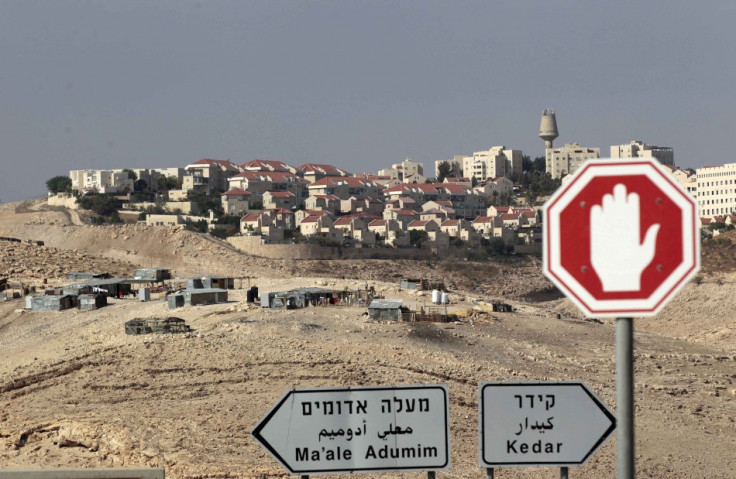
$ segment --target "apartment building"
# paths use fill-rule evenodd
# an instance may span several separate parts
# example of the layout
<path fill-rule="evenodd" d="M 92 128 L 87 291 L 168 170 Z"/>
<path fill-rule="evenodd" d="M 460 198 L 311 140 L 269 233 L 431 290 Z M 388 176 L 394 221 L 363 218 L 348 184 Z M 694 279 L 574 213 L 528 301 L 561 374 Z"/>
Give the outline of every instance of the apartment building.
<path fill-rule="evenodd" d="M 129 173 L 123 169 L 103 170 L 87 169 L 89 170 L 71 170 L 69 176 L 72 182 L 72 190 L 80 193 L 89 192 L 108 194 L 123 193 L 126 189 L 131 192 L 134 188 L 134 180 L 129 177 Z"/>
<path fill-rule="evenodd" d="M 718 166 L 705 166 L 696 170 L 697 184 L 696 188 L 697 192 L 697 199 L 701 216 L 711 217 L 718 215 L 730 215 L 736 213 L 736 163 L 730 163 Z"/>
<path fill-rule="evenodd" d="M 576 142 L 566 144 L 562 147 L 556 148 L 547 148 L 545 153 L 546 165 L 546 171 L 553 178 L 560 178 L 567 174 L 572 174 L 588 159 L 600 158 L 600 148 L 582 147 Z"/>
<path fill-rule="evenodd" d="M 232 162 L 225 160 L 207 159 L 203 159 L 185 166 L 186 174 L 183 178 L 182 185 L 182 191 L 198 191 L 208 193 L 216 191 L 225 191 L 229 189 L 228 183 L 228 179 L 240 172 L 240 168 Z"/>
<path fill-rule="evenodd" d="M 499 177 L 512 177 L 522 172 L 522 151 L 509 149 L 504 146 L 493 146 L 489 150 L 476 152 L 471 156 L 463 158 L 463 177 L 475 178 L 479 182 L 484 182 Z"/>
<path fill-rule="evenodd" d="M 393 164 L 391 168 L 383 169 L 378 171 L 378 176 L 388 176 L 401 182 L 403 182 L 405 178 L 417 175 L 423 175 L 423 163 L 414 162 L 411 158 L 407 157 L 402 163 Z"/>
<path fill-rule="evenodd" d="M 666 166 L 674 166 L 674 156 L 673 149 L 669 147 L 661 147 L 652 145 L 648 145 L 639 140 L 633 140 L 628 144 L 610 146 L 611 158 L 655 158 L 662 164 Z"/>

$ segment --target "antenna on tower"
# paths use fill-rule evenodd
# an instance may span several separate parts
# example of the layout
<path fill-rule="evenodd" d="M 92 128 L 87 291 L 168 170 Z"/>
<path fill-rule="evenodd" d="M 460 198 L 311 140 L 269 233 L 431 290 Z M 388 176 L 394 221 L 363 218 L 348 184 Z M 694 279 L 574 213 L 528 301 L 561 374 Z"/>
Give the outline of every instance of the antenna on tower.
<path fill-rule="evenodd" d="M 542 113 L 539 132 L 539 137 L 546 142 L 545 143 L 546 148 L 553 148 L 553 140 L 559 136 L 556 122 L 555 111 L 551 108 L 545 108 Z"/>

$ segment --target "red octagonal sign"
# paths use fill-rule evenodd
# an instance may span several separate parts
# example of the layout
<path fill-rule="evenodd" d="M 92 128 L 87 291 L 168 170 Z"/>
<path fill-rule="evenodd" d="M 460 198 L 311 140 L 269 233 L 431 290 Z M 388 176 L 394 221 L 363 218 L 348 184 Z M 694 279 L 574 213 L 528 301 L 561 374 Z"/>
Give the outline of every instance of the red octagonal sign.
<path fill-rule="evenodd" d="M 654 316 L 669 300 L 699 269 L 700 260 L 697 204 L 692 198 L 656 160 L 641 159 L 587 161 L 568 183 L 559 189 L 544 206 L 544 274 L 589 316 Z"/>

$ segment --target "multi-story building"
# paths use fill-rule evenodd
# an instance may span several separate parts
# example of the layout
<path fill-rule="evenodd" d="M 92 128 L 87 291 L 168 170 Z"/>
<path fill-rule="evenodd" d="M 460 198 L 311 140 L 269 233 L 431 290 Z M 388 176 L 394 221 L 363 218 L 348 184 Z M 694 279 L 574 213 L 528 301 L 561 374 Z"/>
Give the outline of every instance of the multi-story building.
<path fill-rule="evenodd" d="M 663 147 L 648 145 L 638 140 L 632 140 L 629 144 L 621 145 L 615 145 L 610 147 L 611 154 L 611 158 L 655 158 L 662 164 L 668 166 L 674 166 L 674 156 L 673 149 L 669 147 Z"/>
<path fill-rule="evenodd" d="M 130 177 L 128 172 L 121 169 L 107 170 L 71 170 L 69 175 L 72 182 L 72 190 L 83 193 L 90 192 L 109 194 L 121 193 L 125 191 L 133 191 L 134 187 L 134 180 Z"/>
<path fill-rule="evenodd" d="M 182 191 L 198 191 L 209 193 L 216 191 L 225 191 L 229 189 L 228 183 L 228 179 L 240 172 L 240 168 L 233 163 L 227 160 L 203 159 L 194 163 L 187 165 L 185 169 L 187 173 L 183 178 L 182 185 Z"/>
<path fill-rule="evenodd" d="M 325 177 L 315 182 L 308 186 L 309 196 L 326 195 L 334 195 L 341 199 L 348 199 L 353 196 L 370 197 L 378 200 L 382 195 L 383 187 L 377 183 L 372 181 L 353 177 Z"/>
<path fill-rule="evenodd" d="M 600 148 L 582 147 L 576 142 L 566 144 L 562 147 L 556 148 L 547 148 L 545 156 L 546 160 L 546 171 L 553 178 L 560 178 L 567 174 L 573 174 L 586 160 L 600 157 Z"/>
<path fill-rule="evenodd" d="M 388 176 L 399 181 L 404 181 L 405 178 L 415 175 L 423 175 L 423 163 L 414 162 L 411 158 L 407 157 L 403 162 L 392 165 L 393 167 L 377 171 L 379 176 Z"/>
<path fill-rule="evenodd" d="M 736 213 L 736 163 L 731 163 L 718 166 L 705 166 L 696 170 L 697 182 L 697 199 L 699 206 L 701 216 L 711 217 L 718 215 L 730 215 Z"/>
<path fill-rule="evenodd" d="M 495 146 L 485 151 L 474 152 L 472 157 L 470 156 L 463 158 L 463 177 L 475 178 L 479 182 L 483 182 L 498 177 L 512 177 L 522 172 L 522 151 L 509 149 L 504 146 Z"/>

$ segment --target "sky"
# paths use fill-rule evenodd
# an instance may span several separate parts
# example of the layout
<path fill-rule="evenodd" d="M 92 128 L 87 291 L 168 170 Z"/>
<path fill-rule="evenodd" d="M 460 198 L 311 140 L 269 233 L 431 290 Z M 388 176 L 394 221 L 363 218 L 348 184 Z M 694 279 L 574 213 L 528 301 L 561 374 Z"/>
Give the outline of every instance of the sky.
<path fill-rule="evenodd" d="M 433 162 L 502 145 L 533 157 L 544 155 L 544 142 L 537 137 L 542 109 L 554 108 L 560 134 L 554 145 L 575 141 L 609 155 L 611 146 L 641 140 L 648 144 L 673 147 L 677 166 L 693 167 L 734 162 L 731 144 L 736 131 L 736 1 L 652 1 L 322 1 L 208 1 L 166 0 L 144 1 L 0 0 L 0 203 L 45 196 L 45 180 L 78 169 L 183 167 L 201 158 L 228 159 L 238 164 L 254 159 L 280 160 L 294 166 L 309 162 L 333 164 L 354 173 L 375 172 L 409 157 L 424 164 L 426 174 L 433 175 Z"/>

